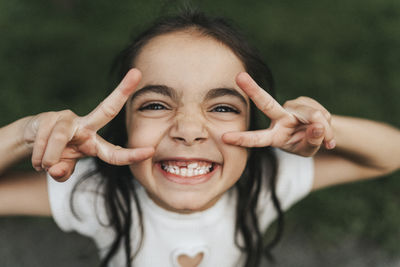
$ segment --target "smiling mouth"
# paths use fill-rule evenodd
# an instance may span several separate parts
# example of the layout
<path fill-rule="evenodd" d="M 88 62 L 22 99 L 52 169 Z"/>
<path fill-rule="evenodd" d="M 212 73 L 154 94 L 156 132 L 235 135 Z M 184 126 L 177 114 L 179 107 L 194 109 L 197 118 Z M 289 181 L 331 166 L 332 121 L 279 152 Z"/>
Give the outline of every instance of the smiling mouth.
<path fill-rule="evenodd" d="M 194 177 L 204 175 L 209 173 L 213 171 L 215 166 L 215 163 L 204 161 L 179 161 L 169 160 L 167 161 L 161 161 L 160 164 L 162 169 L 166 172 L 177 176 L 184 177 L 189 177 L 187 178 Z"/>

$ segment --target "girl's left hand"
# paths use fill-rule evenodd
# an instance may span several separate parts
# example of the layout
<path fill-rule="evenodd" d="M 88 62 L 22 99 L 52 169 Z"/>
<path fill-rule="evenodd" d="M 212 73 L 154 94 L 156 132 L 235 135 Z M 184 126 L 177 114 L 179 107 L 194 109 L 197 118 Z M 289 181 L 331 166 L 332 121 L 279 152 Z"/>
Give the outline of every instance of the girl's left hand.
<path fill-rule="evenodd" d="M 323 144 L 328 149 L 333 149 L 336 144 L 334 138 L 333 130 L 331 126 L 331 115 L 325 108 L 316 101 L 307 97 L 300 97 L 294 100 L 288 101 L 282 106 L 270 95 L 266 91 L 259 87 L 253 79 L 246 73 L 240 73 L 235 80 L 238 85 L 264 114 L 270 118 L 271 122 L 269 128 L 261 130 L 238 132 L 231 132 L 223 134 L 223 139 L 225 143 L 246 147 L 261 147 L 270 146 L 279 148 L 291 153 L 294 153 L 303 156 L 313 156 Z"/>

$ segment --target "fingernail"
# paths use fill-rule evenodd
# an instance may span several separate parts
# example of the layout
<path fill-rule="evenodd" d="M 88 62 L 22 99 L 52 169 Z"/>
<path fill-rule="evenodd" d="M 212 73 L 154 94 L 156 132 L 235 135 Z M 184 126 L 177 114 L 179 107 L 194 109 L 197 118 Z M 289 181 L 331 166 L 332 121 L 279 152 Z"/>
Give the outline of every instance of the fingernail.
<path fill-rule="evenodd" d="M 328 144 L 328 149 L 332 149 L 335 148 L 336 144 L 336 141 L 335 140 L 331 140 Z"/>
<path fill-rule="evenodd" d="M 323 133 L 323 129 L 319 128 L 314 128 L 312 132 L 314 137 L 316 138 L 321 137 Z"/>

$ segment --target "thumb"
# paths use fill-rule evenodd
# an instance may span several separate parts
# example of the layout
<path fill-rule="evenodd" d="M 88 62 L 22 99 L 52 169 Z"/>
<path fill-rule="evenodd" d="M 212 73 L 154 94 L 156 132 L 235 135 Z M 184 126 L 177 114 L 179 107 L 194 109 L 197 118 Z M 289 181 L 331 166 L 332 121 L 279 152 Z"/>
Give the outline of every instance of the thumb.
<path fill-rule="evenodd" d="M 108 142 L 99 136 L 97 136 L 97 156 L 102 160 L 109 164 L 114 165 L 128 165 L 137 162 L 142 161 L 150 157 L 154 154 L 154 147 L 149 147 L 137 148 L 129 149 L 114 145 Z"/>
<path fill-rule="evenodd" d="M 49 168 L 48 170 L 48 174 L 55 180 L 59 182 L 63 182 L 67 180 L 71 176 L 74 171 L 77 160 L 76 158 L 72 159 L 63 159 Z"/>

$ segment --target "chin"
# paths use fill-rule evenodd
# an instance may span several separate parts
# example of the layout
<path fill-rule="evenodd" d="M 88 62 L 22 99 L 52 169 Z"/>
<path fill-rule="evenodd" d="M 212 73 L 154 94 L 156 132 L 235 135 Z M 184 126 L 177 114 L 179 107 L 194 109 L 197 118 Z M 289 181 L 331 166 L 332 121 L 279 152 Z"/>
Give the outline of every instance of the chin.
<path fill-rule="evenodd" d="M 210 197 L 212 196 L 207 197 L 206 194 L 198 192 L 199 193 L 187 192 L 181 192 L 177 194 L 175 193 L 172 199 L 170 194 L 168 198 L 163 201 L 164 203 L 163 207 L 176 212 L 183 213 L 188 213 L 202 211 L 211 207 L 219 199 L 216 197 Z"/>

